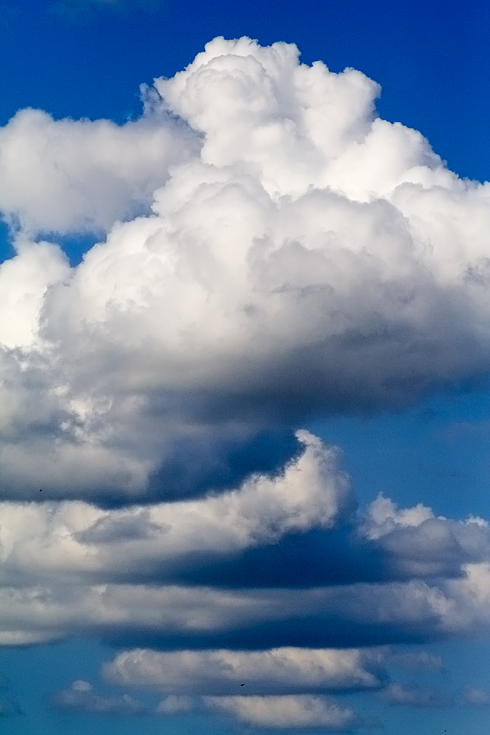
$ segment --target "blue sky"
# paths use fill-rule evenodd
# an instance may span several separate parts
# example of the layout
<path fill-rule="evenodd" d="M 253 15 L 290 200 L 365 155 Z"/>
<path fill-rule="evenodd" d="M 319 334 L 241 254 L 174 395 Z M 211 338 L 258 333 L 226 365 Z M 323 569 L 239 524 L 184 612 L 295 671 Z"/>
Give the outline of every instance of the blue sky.
<path fill-rule="evenodd" d="M 22 735 L 110 733 L 259 733 L 368 732 L 483 735 L 490 723 L 489 628 L 490 590 L 488 229 L 490 221 L 489 117 L 488 3 L 295 2 L 202 3 L 149 0 L 21 0 L 0 3 L 0 559 L 0 733 Z"/>

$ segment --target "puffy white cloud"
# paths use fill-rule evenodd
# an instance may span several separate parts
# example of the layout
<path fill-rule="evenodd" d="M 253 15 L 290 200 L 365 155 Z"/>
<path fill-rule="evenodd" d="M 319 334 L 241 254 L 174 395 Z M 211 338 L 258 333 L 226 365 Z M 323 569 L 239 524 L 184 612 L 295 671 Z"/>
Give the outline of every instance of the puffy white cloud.
<path fill-rule="evenodd" d="M 287 694 L 310 691 L 373 689 L 381 685 L 384 674 L 377 664 L 377 656 L 372 656 L 369 651 L 332 649 L 308 649 L 286 647 L 253 652 L 222 650 L 162 652 L 142 649 L 131 650 L 118 654 L 112 662 L 104 666 L 104 674 L 108 680 L 123 685 L 154 688 L 173 693 L 189 692 L 202 694 L 225 695 L 237 692 L 238 687 L 246 686 L 245 694 Z"/>
<path fill-rule="evenodd" d="M 26 109 L 18 112 L 0 131 L 0 155 L 2 163 L 0 174 L 0 210 L 29 232 L 47 231 L 63 233 L 86 230 L 107 230 L 118 220 L 134 215 L 134 211 L 151 202 L 153 191 L 168 179 L 169 165 L 184 160 L 197 151 L 196 138 L 189 135 L 185 126 L 161 115 L 154 119 L 149 115 L 120 126 L 108 120 L 55 120 L 42 110 Z"/>
<path fill-rule="evenodd" d="M 11 224 L 16 256 L 0 265 L 0 560 L 0 645 L 30 644 L 89 634 L 118 644 L 120 651 L 104 670 L 116 682 L 164 691 L 159 714 L 191 711 L 196 702 L 255 727 L 350 730 L 365 724 L 352 711 L 318 695 L 327 690 L 374 689 L 386 683 L 386 666 L 439 668 L 440 662 L 429 654 L 397 655 L 372 647 L 475 633 L 490 625 L 489 525 L 478 517 L 459 522 L 437 516 L 422 503 L 403 510 L 381 495 L 360 518 L 348 480 L 338 465 L 338 452 L 304 430 L 291 435 L 313 415 L 402 407 L 431 389 L 489 371 L 490 185 L 464 181 L 448 171 L 418 132 L 378 119 L 373 108 L 379 87 L 353 68 L 333 75 L 323 63 L 300 65 L 296 47 L 280 43 L 264 49 L 248 38 L 230 42 L 218 37 L 182 72 L 144 92 L 145 111 L 136 122 L 54 120 L 43 111 L 21 110 L 0 132 L 0 214 Z M 288 583 L 259 584 L 256 563 L 296 542 L 316 538 L 315 560 L 305 553 L 291 573 L 309 580 L 301 590 Z M 81 679 L 56 696 L 59 706 L 83 711 L 137 713 L 141 705 L 129 697 L 104 697 Z M 92 230 L 101 236 L 77 267 L 71 269 L 55 237 Z M 437 696 L 392 682 L 382 696 L 392 704 L 434 706 Z M 217 562 L 250 564 L 250 571 L 233 582 L 198 575 Z M 324 561 L 341 569 L 337 577 L 320 570 L 312 582 L 305 568 Z"/>
<path fill-rule="evenodd" d="M 133 715 L 145 713 L 145 707 L 140 703 L 127 694 L 114 697 L 105 697 L 96 693 L 93 687 L 89 682 L 82 680 L 75 680 L 69 688 L 55 693 L 52 698 L 53 704 L 61 709 L 85 713 L 124 715 Z"/>
<path fill-rule="evenodd" d="M 54 498 L 96 496 L 105 502 L 157 495 L 191 495 L 218 484 L 222 468 L 233 475 L 234 451 L 265 432 L 298 425 L 314 413 L 404 406 L 432 387 L 480 374 L 490 366 L 487 234 L 490 224 L 490 186 L 460 180 L 447 170 L 419 133 L 377 118 L 373 109 L 378 86 L 354 69 L 335 75 L 322 63 L 300 65 L 296 46 L 279 43 L 264 49 L 248 38 L 230 42 L 218 37 L 183 71 L 146 92 L 146 111 L 139 120 L 119 126 L 109 121 L 55 121 L 42 111 L 22 110 L 0 132 L 0 212 L 18 224 L 18 257 L 2 266 L 5 294 L 0 301 L 0 372 L 11 396 L 0 404 L 0 437 L 4 445 L 3 495 L 31 497 L 35 483 Z M 68 271 L 58 248 L 36 241 L 36 231 L 78 232 L 88 227 L 108 230 L 79 266 Z M 153 214 L 134 216 L 153 201 Z"/>
<path fill-rule="evenodd" d="M 411 508 L 399 509 L 395 503 L 389 498 L 380 493 L 377 498 L 371 503 L 368 509 L 367 520 L 365 531 L 367 536 L 372 539 L 377 539 L 385 535 L 398 528 L 409 528 L 418 527 L 427 520 L 434 519 L 434 515 L 432 509 L 420 503 Z"/>
<path fill-rule="evenodd" d="M 254 696 L 240 696 L 206 697 L 205 702 L 211 707 L 219 711 L 233 715 L 246 724 L 261 728 L 288 729 L 311 728 L 320 728 L 324 730 L 345 731 L 350 731 L 357 728 L 360 723 L 359 719 L 352 710 L 320 697 L 305 695 L 295 696 L 270 696 L 266 697 Z"/>
<path fill-rule="evenodd" d="M 35 243 L 19 241 L 17 254 L 12 258 L 0 264 L 0 313 L 9 316 L 0 322 L 0 343 L 7 348 L 27 348 L 32 347 L 39 332 L 42 305 L 45 294 L 51 285 L 69 276 L 69 267 L 64 253 L 57 247 L 49 243 Z"/>
<path fill-rule="evenodd" d="M 411 508 L 400 509 L 388 498 L 381 495 L 370 505 L 362 530 L 368 538 L 374 541 L 378 549 L 382 549 L 385 559 L 386 574 L 427 577 L 459 574 L 463 562 L 486 561 L 490 556 L 490 534 L 488 524 L 484 519 L 471 516 L 463 521 L 456 522 L 443 517 L 436 518 L 431 509 L 420 503 Z"/>

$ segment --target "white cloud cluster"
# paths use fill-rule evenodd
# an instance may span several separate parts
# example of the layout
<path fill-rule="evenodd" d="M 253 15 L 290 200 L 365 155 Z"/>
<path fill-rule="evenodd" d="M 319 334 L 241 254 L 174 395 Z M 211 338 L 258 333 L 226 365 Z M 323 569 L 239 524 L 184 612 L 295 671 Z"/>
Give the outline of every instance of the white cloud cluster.
<path fill-rule="evenodd" d="M 261 728 L 287 729 L 302 728 L 319 728 L 323 730 L 344 731 L 351 731 L 359 726 L 359 720 L 351 709 L 318 697 L 307 695 L 297 696 L 272 696 L 268 697 L 252 696 L 248 697 L 242 696 L 206 697 L 207 704 L 219 711 L 233 715 L 245 724 Z"/>
<path fill-rule="evenodd" d="M 490 532 L 488 522 L 483 519 L 470 516 L 465 522 L 455 522 L 443 517 L 435 517 L 431 509 L 420 503 L 411 508 L 400 509 L 389 499 L 380 494 L 369 508 L 367 517 L 363 530 L 367 537 L 373 540 L 386 556 L 386 573 L 393 575 L 400 574 L 409 576 L 432 577 L 457 573 L 458 562 L 467 561 L 483 561 L 490 558 Z"/>
<path fill-rule="evenodd" d="M 379 688 L 383 680 L 383 673 L 377 665 L 377 656 L 354 649 L 309 649 L 285 647 L 253 652 L 222 650 L 163 652 L 140 649 L 123 652 L 103 669 L 107 680 L 123 685 L 140 686 L 158 689 L 175 694 L 190 693 L 228 695 L 236 692 L 238 687 L 245 686 L 247 695 L 285 693 L 290 694 L 311 691 L 357 690 Z"/>
<path fill-rule="evenodd" d="M 169 166 L 190 157 L 197 152 L 196 143 L 185 128 L 168 118 L 144 116 L 139 120 L 118 125 L 108 120 L 56 120 L 41 110 L 25 109 L 18 112 L 0 131 L 0 152 L 2 164 L 0 172 L 0 211 L 27 232 L 35 233 L 40 231 L 63 233 L 88 230 L 106 231 L 118 220 L 134 215 L 136 210 L 151 203 L 154 190 L 165 183 L 169 176 Z"/>
<path fill-rule="evenodd" d="M 403 510 L 381 495 L 361 518 L 346 476 L 338 467 L 338 451 L 297 427 L 326 412 L 355 412 L 404 406 L 432 388 L 479 375 L 489 369 L 490 185 L 464 181 L 448 171 L 418 132 L 378 119 L 373 108 L 378 86 L 354 69 L 333 75 L 324 64 L 300 65 L 296 47 L 280 43 L 264 49 L 248 38 L 232 41 L 217 38 L 173 79 L 156 79 L 141 119 L 120 126 L 108 121 L 56 121 L 42 111 L 22 110 L 0 132 L 0 213 L 11 226 L 16 255 L 0 265 L 0 645 L 20 645 L 79 635 L 96 635 L 121 647 L 105 674 L 129 686 L 148 686 L 163 693 L 160 715 L 191 711 L 194 701 L 255 727 L 351 730 L 367 724 L 351 710 L 323 697 L 324 692 L 378 688 L 386 681 L 385 660 L 377 647 L 472 633 L 490 625 L 489 527 L 481 518 L 456 521 L 436 516 L 423 503 Z M 130 698 L 105 698 L 80 679 L 58 695 L 58 705 L 81 711 L 135 713 L 140 705 Z M 72 268 L 55 238 L 92 230 L 101 238 Z M 382 695 L 393 704 L 433 705 L 427 696 L 392 682 Z M 438 667 L 438 661 L 424 656 L 393 665 Z"/>
<path fill-rule="evenodd" d="M 298 425 L 314 413 L 402 406 L 432 387 L 479 374 L 490 366 L 487 234 L 490 223 L 490 188 L 450 174 L 419 133 L 376 118 L 373 106 L 379 87 L 355 69 L 334 75 L 323 63 L 300 65 L 296 46 L 279 43 L 265 49 L 249 39 L 230 41 L 218 38 L 186 69 L 171 79 L 157 79 L 141 119 L 120 126 L 108 121 L 55 121 L 42 111 L 22 110 L 0 132 L 0 213 L 16 224 L 17 257 L 1 265 L 0 281 L 8 285 L 0 301 L 0 374 L 7 396 L 0 403 L 0 436 L 3 447 L 2 496 L 31 497 L 37 483 L 52 497 L 97 497 L 102 501 L 197 493 L 219 483 L 220 474 L 237 472 L 236 452 L 265 432 Z M 57 245 L 38 241 L 42 232 L 76 233 L 88 228 L 105 231 L 78 267 L 69 269 Z M 152 202 L 152 214 L 133 215 Z"/>

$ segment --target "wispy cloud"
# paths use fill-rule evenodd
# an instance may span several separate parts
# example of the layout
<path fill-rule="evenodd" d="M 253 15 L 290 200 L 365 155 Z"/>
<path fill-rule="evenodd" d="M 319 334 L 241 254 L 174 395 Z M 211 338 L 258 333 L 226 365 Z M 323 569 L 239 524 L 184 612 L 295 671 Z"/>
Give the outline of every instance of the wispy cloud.
<path fill-rule="evenodd" d="M 429 708 L 445 707 L 452 703 L 450 698 L 434 689 L 427 688 L 406 686 L 396 683 L 392 683 L 382 692 L 381 697 L 385 702 L 391 705 L 401 705 L 414 707 Z"/>
<path fill-rule="evenodd" d="M 462 694 L 463 700 L 466 704 L 479 707 L 484 707 L 490 705 L 490 693 L 485 689 L 481 687 L 476 687 L 468 686 L 463 689 Z"/>
<path fill-rule="evenodd" d="M 109 697 L 103 696 L 97 693 L 89 682 L 82 680 L 76 680 L 66 689 L 55 693 L 52 697 L 52 704 L 61 709 L 84 713 L 106 714 L 119 715 L 136 715 L 145 713 L 146 709 L 141 703 L 126 694 L 113 697 Z"/>

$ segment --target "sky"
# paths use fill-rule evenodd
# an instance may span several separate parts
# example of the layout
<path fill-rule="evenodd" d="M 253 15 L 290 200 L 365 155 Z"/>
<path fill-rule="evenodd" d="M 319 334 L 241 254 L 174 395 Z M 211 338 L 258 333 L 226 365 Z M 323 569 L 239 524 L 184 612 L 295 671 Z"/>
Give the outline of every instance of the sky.
<path fill-rule="evenodd" d="M 490 726 L 490 340 L 490 203 L 488 3 L 316 1 L 233 4 L 140 0 L 1 0 L 0 22 L 0 734 L 205 735 L 352 733 L 484 735 Z"/>

